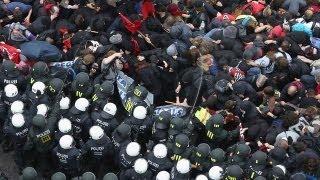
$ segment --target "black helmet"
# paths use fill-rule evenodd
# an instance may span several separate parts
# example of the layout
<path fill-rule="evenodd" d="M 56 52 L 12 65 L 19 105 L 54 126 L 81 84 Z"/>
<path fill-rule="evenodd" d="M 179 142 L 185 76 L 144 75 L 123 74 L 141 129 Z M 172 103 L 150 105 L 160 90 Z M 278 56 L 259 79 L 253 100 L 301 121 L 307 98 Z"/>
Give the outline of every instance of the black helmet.
<path fill-rule="evenodd" d="M 85 180 L 95 180 L 96 178 L 96 176 L 91 172 L 85 172 L 82 176 L 82 178 L 80 179 Z"/>
<path fill-rule="evenodd" d="M 131 127 L 129 125 L 125 124 L 120 124 L 116 129 L 117 134 L 122 138 L 124 139 L 129 137 L 131 133 Z"/>
<path fill-rule="evenodd" d="M 51 177 L 51 180 L 66 180 L 67 179 L 64 173 L 60 172 L 58 172 L 54 173 Z"/>
<path fill-rule="evenodd" d="M 209 145 L 205 143 L 202 143 L 198 145 L 196 149 L 196 155 L 201 158 L 203 158 L 207 157 L 210 153 L 210 147 Z"/>
<path fill-rule="evenodd" d="M 138 85 L 140 86 L 136 86 L 133 93 L 135 97 L 139 98 L 140 100 L 144 100 L 147 96 L 148 95 L 148 91 L 145 87 Z"/>
<path fill-rule="evenodd" d="M 52 79 L 49 83 L 48 87 L 49 91 L 53 94 L 57 94 L 61 91 L 62 91 L 64 84 L 64 83 L 61 79 L 57 78 Z"/>
<path fill-rule="evenodd" d="M 40 78 L 40 79 L 48 75 L 49 73 L 49 69 L 46 63 L 45 63 L 41 61 L 38 62 L 33 65 L 31 73 L 32 77 L 36 78 L 36 79 Z"/>
<path fill-rule="evenodd" d="M 90 79 L 88 74 L 83 72 L 79 72 L 81 73 L 77 74 L 75 80 L 74 80 L 76 84 L 76 87 L 84 87 L 90 84 Z"/>
<path fill-rule="evenodd" d="M 32 122 L 33 125 L 40 128 L 44 128 L 46 125 L 46 120 L 44 116 L 39 114 L 38 114 L 34 116 Z"/>
<path fill-rule="evenodd" d="M 162 111 L 158 116 L 156 120 L 155 121 L 155 125 L 156 129 L 166 129 L 168 128 L 172 117 L 170 113 L 171 112 L 166 111 Z"/>
<path fill-rule="evenodd" d="M 220 163 L 224 162 L 225 158 L 226 158 L 225 153 L 222 149 L 218 148 L 215 149 L 210 152 L 210 158 L 211 162 L 216 163 Z"/>
<path fill-rule="evenodd" d="M 2 65 L 2 71 L 5 75 L 10 77 L 14 77 L 18 76 L 18 69 L 17 71 L 15 63 L 9 60 L 7 60 L 3 62 Z"/>

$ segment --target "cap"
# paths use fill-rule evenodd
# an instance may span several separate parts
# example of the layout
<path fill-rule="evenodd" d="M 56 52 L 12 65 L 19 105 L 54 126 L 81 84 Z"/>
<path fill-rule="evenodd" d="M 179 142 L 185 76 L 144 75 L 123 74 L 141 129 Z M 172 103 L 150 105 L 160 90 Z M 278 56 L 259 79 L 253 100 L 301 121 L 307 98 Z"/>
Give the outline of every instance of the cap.
<path fill-rule="evenodd" d="M 10 107 L 12 114 L 19 113 L 23 113 L 24 109 L 24 104 L 23 102 L 18 100 L 19 101 L 14 101 L 11 105 Z"/>
<path fill-rule="evenodd" d="M 89 131 L 90 137 L 94 140 L 98 140 L 102 138 L 104 134 L 104 130 L 99 126 L 92 126 Z"/>
<path fill-rule="evenodd" d="M 162 111 L 158 116 L 155 122 L 155 125 L 156 129 L 168 129 L 172 116 L 171 116 L 170 112 L 166 111 Z"/>
<path fill-rule="evenodd" d="M 276 165 L 280 164 L 284 162 L 286 158 L 286 150 L 280 147 L 274 147 L 274 149 L 271 149 L 269 152 L 269 162 L 270 164 L 275 166 Z"/>
<path fill-rule="evenodd" d="M 131 127 L 128 125 L 123 123 L 119 125 L 116 129 L 116 131 L 115 131 L 117 136 L 115 136 L 116 140 L 119 141 L 122 139 L 128 138 L 130 136 L 131 132 Z"/>
<path fill-rule="evenodd" d="M 251 150 L 250 146 L 249 146 L 245 144 L 237 144 L 235 151 L 235 154 L 242 157 L 248 156 L 250 154 Z"/>
<path fill-rule="evenodd" d="M 61 148 L 66 149 L 70 149 L 72 146 L 74 141 L 72 136 L 68 135 L 65 135 L 61 137 L 59 141 L 59 144 Z"/>
<path fill-rule="evenodd" d="M 170 180 L 170 174 L 166 171 L 160 171 L 156 176 L 156 180 Z"/>
<path fill-rule="evenodd" d="M 64 110 L 69 109 L 70 101 L 71 100 L 67 97 L 63 97 L 60 101 L 59 103 L 60 107 L 60 109 Z"/>
<path fill-rule="evenodd" d="M 103 180 L 118 180 L 118 177 L 113 173 L 107 173 L 103 178 Z"/>
<path fill-rule="evenodd" d="M 252 155 L 250 159 L 250 163 L 253 167 L 256 170 L 260 170 L 264 169 L 267 164 L 267 154 L 259 150 L 252 154 Z"/>
<path fill-rule="evenodd" d="M 7 84 L 4 89 L 5 95 L 5 96 L 10 98 L 15 97 L 18 93 L 18 89 L 16 85 L 12 84 Z"/>
<path fill-rule="evenodd" d="M 81 180 L 96 180 L 96 176 L 91 172 L 87 172 L 83 173 L 83 174 L 81 178 Z"/>
<path fill-rule="evenodd" d="M 61 118 L 63 119 L 60 119 L 58 123 L 58 127 L 59 131 L 63 133 L 67 133 L 71 131 L 72 127 L 71 121 L 70 120 L 66 118 Z"/>
<path fill-rule="evenodd" d="M 74 81 L 76 84 L 76 86 L 81 87 L 88 85 L 90 81 L 89 75 L 88 74 L 84 72 L 80 72 L 80 73 L 76 75 L 76 77 Z"/>
<path fill-rule="evenodd" d="M 100 87 L 99 89 L 102 94 L 109 97 L 110 96 L 114 94 L 114 85 L 109 81 L 104 81 L 100 86 Z"/>
<path fill-rule="evenodd" d="M 27 168 L 23 169 L 22 174 L 22 179 L 25 180 L 32 180 L 36 179 L 38 175 L 36 171 L 33 167 L 25 167 Z"/>
<path fill-rule="evenodd" d="M 163 144 L 158 144 L 156 145 L 155 145 L 153 149 L 153 153 L 156 158 L 163 158 L 167 156 L 167 147 Z"/>
<path fill-rule="evenodd" d="M 274 178 L 279 179 L 284 179 L 286 174 L 286 168 L 282 165 L 278 165 L 274 166 L 270 172 L 269 171 L 268 177 L 274 179 Z"/>
<path fill-rule="evenodd" d="M 175 138 L 173 149 L 173 153 L 178 154 L 182 153 L 188 146 L 189 144 L 189 140 L 188 136 L 187 136 L 184 134 L 178 134 Z"/>
<path fill-rule="evenodd" d="M 54 94 L 57 94 L 62 91 L 64 84 L 64 83 L 61 79 L 57 78 L 52 79 L 49 83 L 48 86 L 49 91 Z"/>
<path fill-rule="evenodd" d="M 144 107 L 142 106 L 138 106 L 134 108 L 133 112 L 133 116 L 137 119 L 141 120 L 146 118 L 147 114 L 147 109 Z"/>
<path fill-rule="evenodd" d="M 184 174 L 188 173 L 191 169 L 191 164 L 189 160 L 187 159 L 182 159 L 178 161 L 176 165 L 176 169 L 179 173 Z"/>
<path fill-rule="evenodd" d="M 212 127 L 210 128 L 223 128 L 224 121 L 224 117 L 220 114 L 216 114 L 212 116 L 211 116 L 209 120 L 208 119 L 208 123 L 210 123 Z"/>
<path fill-rule="evenodd" d="M 184 125 L 184 120 L 182 118 L 177 117 L 173 118 L 170 122 L 170 127 L 168 133 L 171 134 L 176 134 L 180 133 L 181 130 L 182 132 Z"/>
<path fill-rule="evenodd" d="M 148 95 L 148 91 L 145 87 L 141 86 L 136 86 L 133 93 L 135 97 L 136 97 L 140 100 L 144 100 L 147 96 Z"/>
<path fill-rule="evenodd" d="M 233 180 L 235 179 L 237 180 L 242 178 L 243 172 L 243 171 L 239 165 L 230 165 L 232 166 L 228 166 L 226 169 L 226 173 L 225 177 L 226 175 L 225 179 L 229 180 Z"/>
<path fill-rule="evenodd" d="M 51 180 L 66 180 L 67 179 L 64 173 L 60 172 L 58 172 L 54 173 L 51 177 Z"/>
<path fill-rule="evenodd" d="M 197 176 L 196 176 L 195 180 L 208 180 L 208 179 L 205 175 L 201 174 Z"/>
<path fill-rule="evenodd" d="M 198 156 L 200 158 L 204 158 L 208 156 L 210 152 L 210 147 L 209 145 L 205 143 L 202 143 L 198 145 L 196 149 L 196 156 Z"/>
<path fill-rule="evenodd" d="M 146 160 L 142 158 L 140 158 L 136 160 L 134 164 L 134 168 L 135 172 L 139 173 L 137 174 L 142 174 L 146 172 L 148 168 L 148 164 Z"/>
<path fill-rule="evenodd" d="M 131 142 L 127 145 L 126 150 L 126 154 L 132 157 L 136 157 L 137 156 L 141 153 L 140 152 L 141 147 L 139 143 L 135 142 Z"/>
<path fill-rule="evenodd" d="M 10 77 L 14 77 L 19 74 L 17 73 L 16 69 L 16 67 L 15 63 L 10 60 L 5 60 L 4 62 L 3 60 L 2 67 L 2 72 L 6 73 L 4 74 Z"/>
<path fill-rule="evenodd" d="M 33 125 L 40 128 L 44 128 L 45 127 L 47 122 L 46 121 L 45 117 L 42 115 L 38 114 L 34 116 L 32 122 Z"/>
<path fill-rule="evenodd" d="M 49 68 L 48 68 L 47 64 L 41 61 L 37 62 L 33 65 L 31 73 L 32 77 L 37 78 L 35 79 L 40 79 L 45 77 L 49 72 Z"/>
<path fill-rule="evenodd" d="M 219 166 L 214 166 L 212 167 L 211 167 L 208 173 L 209 178 L 213 180 L 219 180 L 223 178 L 223 169 Z"/>
<path fill-rule="evenodd" d="M 16 114 L 14 114 L 11 118 L 12 125 L 17 128 L 18 128 L 22 127 L 25 123 L 24 116 L 22 114 L 18 113 Z"/>
<path fill-rule="evenodd" d="M 210 158 L 211 162 L 216 163 L 220 163 L 224 162 L 225 158 L 225 153 L 222 149 L 218 148 L 215 149 L 210 152 Z"/>

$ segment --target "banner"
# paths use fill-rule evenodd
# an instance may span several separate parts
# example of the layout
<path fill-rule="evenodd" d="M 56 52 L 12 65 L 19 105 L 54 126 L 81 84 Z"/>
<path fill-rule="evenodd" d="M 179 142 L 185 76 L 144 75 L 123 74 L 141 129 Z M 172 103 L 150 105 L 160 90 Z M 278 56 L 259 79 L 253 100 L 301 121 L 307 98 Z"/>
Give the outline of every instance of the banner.
<path fill-rule="evenodd" d="M 133 79 L 126 75 L 121 71 L 116 72 L 118 73 L 116 78 L 117 84 L 118 89 L 120 97 L 122 101 L 122 104 L 125 105 L 127 93 L 129 89 L 130 85 L 135 81 Z M 148 105 L 149 106 L 153 104 L 153 98 L 154 98 L 152 93 L 148 92 L 148 94 L 145 100 L 145 101 Z"/>
<path fill-rule="evenodd" d="M 171 112 L 169 113 L 173 116 L 171 117 L 182 117 L 186 115 L 187 113 L 187 108 L 185 107 L 173 105 L 163 105 L 165 106 L 160 106 L 155 108 L 154 113 L 154 115 L 159 115 L 162 111 L 166 111 Z"/>

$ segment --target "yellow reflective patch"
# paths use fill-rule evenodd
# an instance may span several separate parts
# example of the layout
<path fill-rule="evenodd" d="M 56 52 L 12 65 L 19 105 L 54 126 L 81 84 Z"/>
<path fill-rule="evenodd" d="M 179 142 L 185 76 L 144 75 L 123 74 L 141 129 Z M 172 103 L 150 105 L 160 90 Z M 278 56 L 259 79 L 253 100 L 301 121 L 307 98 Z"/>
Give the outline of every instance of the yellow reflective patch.
<path fill-rule="evenodd" d="M 207 132 L 207 137 L 210 137 L 208 138 L 213 139 L 214 135 L 215 134 L 210 131 Z"/>
<path fill-rule="evenodd" d="M 199 157 L 203 156 L 201 154 L 197 152 L 196 155 Z"/>
<path fill-rule="evenodd" d="M 141 96 L 142 92 L 137 89 L 134 90 L 134 95 L 138 96 L 139 98 Z"/>
<path fill-rule="evenodd" d="M 36 81 L 32 78 L 30 80 L 31 85 L 32 84 Z"/>
<path fill-rule="evenodd" d="M 98 98 L 96 94 L 94 94 L 92 98 L 92 100 L 94 103 L 97 99 L 98 101 Z"/>
<path fill-rule="evenodd" d="M 130 113 L 132 110 L 134 106 L 134 105 L 130 99 L 128 99 L 125 105 L 125 109 Z"/>
<path fill-rule="evenodd" d="M 211 158 L 212 163 L 213 162 L 216 162 L 216 159 Z"/>
<path fill-rule="evenodd" d="M 253 179 L 255 174 L 255 172 L 252 172 L 250 178 Z"/>
<path fill-rule="evenodd" d="M 49 89 L 50 91 L 54 93 L 55 91 L 55 90 L 50 84 Z"/>
<path fill-rule="evenodd" d="M 76 97 L 82 97 L 83 93 L 79 91 L 76 91 Z"/>
<path fill-rule="evenodd" d="M 182 146 L 178 143 L 175 144 L 175 145 L 180 148 Z"/>
<path fill-rule="evenodd" d="M 42 136 L 40 139 L 42 143 L 45 143 L 51 140 L 51 136 L 48 134 L 49 135 Z"/>

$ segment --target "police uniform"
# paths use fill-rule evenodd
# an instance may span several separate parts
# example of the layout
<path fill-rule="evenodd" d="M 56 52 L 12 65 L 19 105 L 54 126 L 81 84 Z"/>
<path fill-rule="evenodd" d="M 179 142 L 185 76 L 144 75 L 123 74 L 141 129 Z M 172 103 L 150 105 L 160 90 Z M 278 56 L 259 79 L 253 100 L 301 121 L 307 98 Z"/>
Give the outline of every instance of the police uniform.
<path fill-rule="evenodd" d="M 169 134 L 168 139 L 169 141 L 173 141 L 176 135 L 181 134 L 179 133 L 187 134 L 185 135 L 190 136 L 193 128 L 192 124 L 186 120 L 183 119 L 178 117 L 176 117 L 171 120 L 169 129 L 168 134 Z"/>
<path fill-rule="evenodd" d="M 154 123 L 152 127 L 152 132 L 151 139 L 154 144 L 163 143 L 167 141 L 168 136 L 168 132 L 167 132 L 169 128 L 170 124 L 170 122 L 172 118 L 170 113 L 166 111 L 162 111 L 159 115 L 155 117 Z"/>
<path fill-rule="evenodd" d="M 153 152 L 150 152 L 146 157 L 147 160 L 149 165 L 149 168 L 153 174 L 156 174 L 161 171 L 169 171 L 172 167 L 173 165 L 169 158 L 166 157 L 162 158 L 158 158 L 154 156 Z"/>
<path fill-rule="evenodd" d="M 86 166 L 88 166 L 91 172 L 93 172 L 97 175 L 102 164 L 106 163 L 107 164 L 112 164 L 112 160 L 114 149 L 111 141 L 110 138 L 105 135 L 100 139 L 96 140 L 90 139 L 85 143 L 81 150 L 82 154 L 87 155 L 88 159 L 89 160 L 85 162 Z"/>
<path fill-rule="evenodd" d="M 122 180 L 122 179 L 127 180 L 151 180 L 152 178 L 152 172 L 148 170 L 145 173 L 141 174 L 137 173 L 134 169 L 130 169 L 126 170 L 123 176 L 119 178 Z"/>
<path fill-rule="evenodd" d="M 152 124 L 151 118 L 147 117 L 144 119 L 138 119 L 133 116 L 129 116 L 131 117 L 126 118 L 123 123 L 128 124 L 131 128 L 132 132 L 131 134 L 133 138 L 133 140 L 138 142 L 141 144 L 143 144 L 147 142 L 147 137 L 149 137 L 149 133 L 148 133 L 151 128 Z"/>
<path fill-rule="evenodd" d="M 242 168 L 245 168 L 246 165 L 248 160 L 248 156 L 250 155 L 251 149 L 248 145 L 244 144 L 235 144 L 227 149 L 227 151 L 232 153 L 232 157 L 231 155 L 228 160 L 228 164 L 237 165 L 238 165 Z"/>
<path fill-rule="evenodd" d="M 112 134 L 111 139 L 112 142 L 114 146 L 115 153 L 115 157 L 119 157 L 119 152 L 121 149 L 126 147 L 131 141 L 130 137 L 131 131 L 131 127 L 126 124 L 120 124 L 114 131 Z M 116 159 L 114 163 L 117 167 L 119 164 L 119 159 Z"/>
<path fill-rule="evenodd" d="M 227 180 L 241 180 L 243 179 L 243 175 L 244 173 L 241 167 L 237 165 L 231 165 L 227 167 L 225 171 L 226 171 L 225 174 L 224 179 Z"/>
<path fill-rule="evenodd" d="M 199 174 L 203 174 L 203 173 L 208 171 L 210 167 L 209 155 L 210 153 L 210 147 L 209 145 L 205 143 L 201 143 L 196 147 L 194 148 L 190 157 L 190 161 L 194 168 L 192 172 L 192 177 L 194 177 Z"/>
<path fill-rule="evenodd" d="M 247 179 L 252 179 L 252 180 L 259 176 L 266 176 L 267 170 L 266 172 L 267 160 L 267 154 L 261 151 L 256 151 L 256 152 L 252 154 L 250 158 L 246 168 L 244 171 L 245 171 L 245 175 Z"/>
<path fill-rule="evenodd" d="M 93 89 L 90 79 L 88 74 L 83 72 L 80 72 L 76 77 L 72 83 L 71 86 L 71 99 L 74 100 L 78 99 L 79 98 L 84 98 L 89 99 L 92 97 Z"/>
<path fill-rule="evenodd" d="M 177 162 L 182 159 L 185 158 L 185 159 L 189 159 L 189 157 L 191 154 L 191 149 L 189 146 L 189 138 L 184 134 L 180 134 L 175 137 L 175 141 L 173 143 L 169 143 L 167 144 L 168 150 L 168 156 L 173 162 Z"/>
<path fill-rule="evenodd" d="M 15 64 L 11 61 L 9 60 L 7 60 L 2 63 L 0 77 L 0 88 L 3 89 L 6 85 L 11 84 L 13 84 L 17 86 L 19 90 L 19 91 L 24 92 L 26 89 L 26 81 L 23 75 L 21 75 Z"/>
<path fill-rule="evenodd" d="M 147 108 L 148 106 L 146 102 L 144 101 L 146 98 L 148 94 L 148 92 L 146 88 L 142 86 L 138 86 L 134 88 L 133 92 L 128 92 L 125 102 L 124 107 L 126 111 L 127 111 L 129 116 L 131 116 L 135 107 L 138 106 L 143 106 Z"/>
<path fill-rule="evenodd" d="M 108 113 L 102 110 L 100 111 L 95 111 L 91 113 L 91 117 L 94 125 L 100 126 L 108 136 L 111 136 L 112 133 L 116 128 L 119 124 L 119 123 L 115 117 Z"/>
<path fill-rule="evenodd" d="M 218 148 L 214 149 L 210 152 L 210 160 L 211 166 L 217 166 L 224 167 L 226 165 L 225 160 L 226 162 L 226 157 L 225 153 L 222 149 Z"/>
<path fill-rule="evenodd" d="M 28 82 L 27 87 L 27 91 L 30 91 L 32 86 L 35 82 L 44 82 L 42 83 L 47 84 L 51 79 L 50 71 L 46 63 L 45 63 L 41 61 L 35 63 L 32 68 L 31 72 L 28 78 L 27 77 Z"/>
<path fill-rule="evenodd" d="M 96 89 L 91 98 L 92 104 L 92 109 L 96 111 L 101 110 L 102 110 L 105 104 L 107 104 L 110 98 L 114 93 L 114 87 L 112 83 L 108 81 L 104 81 L 101 85 L 95 85 L 97 86 Z"/>
<path fill-rule="evenodd" d="M 57 161 L 57 163 L 58 169 L 68 176 L 70 179 L 70 177 L 74 177 L 78 175 L 79 168 L 80 150 L 74 147 L 72 147 L 69 149 L 64 149 L 59 145 L 55 147 L 52 152 Z"/>

